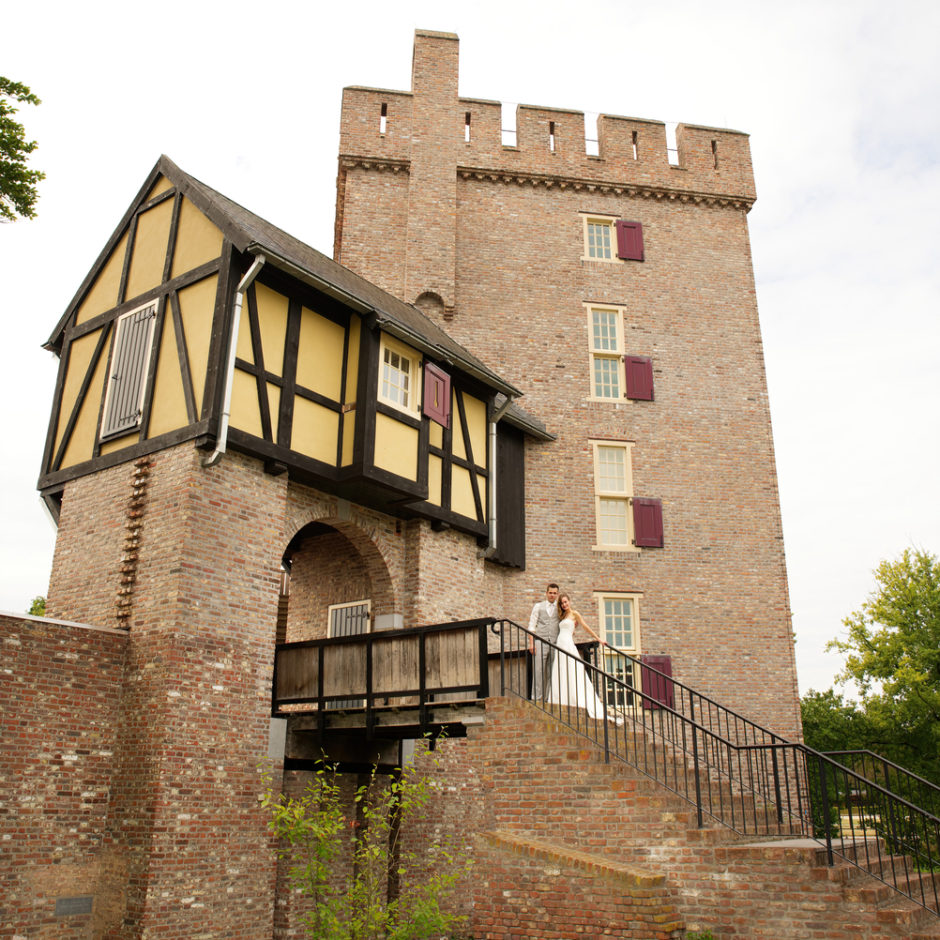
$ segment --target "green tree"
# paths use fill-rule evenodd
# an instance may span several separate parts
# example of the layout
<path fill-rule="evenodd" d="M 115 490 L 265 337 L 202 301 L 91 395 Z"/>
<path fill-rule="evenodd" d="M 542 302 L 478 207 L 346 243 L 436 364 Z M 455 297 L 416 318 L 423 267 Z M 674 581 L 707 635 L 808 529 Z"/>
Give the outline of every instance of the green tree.
<path fill-rule="evenodd" d="M 335 768 L 322 763 L 300 798 L 276 792 L 268 779 L 263 804 L 271 814 L 270 827 L 279 840 L 278 855 L 287 861 L 290 887 L 309 900 L 303 923 L 308 936 L 324 940 L 420 940 L 447 935 L 466 919 L 447 910 L 447 899 L 468 867 L 467 853 L 444 835 L 430 841 L 418 855 L 404 835 L 415 823 L 426 833 L 433 827 L 421 825 L 428 816 L 435 790 L 434 781 L 411 766 L 383 779 L 374 769 L 350 796 Z"/>
<path fill-rule="evenodd" d="M 27 158 L 37 147 L 37 142 L 26 140 L 24 128 L 14 117 L 18 111 L 17 104 L 23 103 L 39 105 L 41 101 L 27 86 L 0 76 L 0 221 L 14 221 L 18 215 L 34 219 L 37 196 L 36 184 L 46 177 L 42 171 L 28 169 Z"/>
<path fill-rule="evenodd" d="M 940 596 L 940 561 L 927 551 L 907 549 L 895 561 L 883 561 L 874 571 L 877 587 L 859 609 L 844 620 L 848 638 L 832 640 L 828 647 L 846 654 L 845 667 L 838 680 L 856 682 L 861 695 L 861 707 L 871 737 L 883 741 L 883 755 L 940 784 Z"/>
<path fill-rule="evenodd" d="M 33 598 L 27 613 L 34 616 L 44 617 L 46 612 L 46 601 L 45 597 L 40 595 Z"/>

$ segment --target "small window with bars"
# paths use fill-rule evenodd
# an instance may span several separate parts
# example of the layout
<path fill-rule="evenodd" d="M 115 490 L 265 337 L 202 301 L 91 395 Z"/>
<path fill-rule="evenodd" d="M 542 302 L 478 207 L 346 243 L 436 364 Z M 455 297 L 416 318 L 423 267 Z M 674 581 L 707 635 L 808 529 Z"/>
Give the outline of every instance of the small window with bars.
<path fill-rule="evenodd" d="M 114 437 L 132 430 L 140 425 L 157 308 L 155 302 L 121 316 L 116 323 L 101 432 L 101 439 Z"/>

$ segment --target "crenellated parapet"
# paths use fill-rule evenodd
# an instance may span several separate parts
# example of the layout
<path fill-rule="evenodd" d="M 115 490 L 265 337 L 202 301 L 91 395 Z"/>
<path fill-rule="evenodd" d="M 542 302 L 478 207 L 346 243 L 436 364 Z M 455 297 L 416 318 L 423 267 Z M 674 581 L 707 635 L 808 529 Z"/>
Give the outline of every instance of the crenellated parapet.
<path fill-rule="evenodd" d="M 411 171 L 416 147 L 433 146 L 437 161 L 446 152 L 456 175 L 500 182 L 579 188 L 590 187 L 627 195 L 690 199 L 749 208 L 756 198 L 748 135 L 738 131 L 679 123 L 676 133 L 677 151 L 671 162 L 665 122 L 602 114 L 597 121 L 597 154 L 588 151 L 583 112 L 522 104 L 516 107 L 515 144 L 504 143 L 502 105 L 496 101 L 454 96 L 455 80 L 423 83 L 421 88 L 408 92 L 352 86 L 344 89 L 341 122 L 340 169 L 356 166 L 399 173 Z M 456 36 L 417 31 L 414 56 L 425 74 L 447 73 L 456 68 Z M 447 128 L 448 139 L 427 141 L 428 119 L 433 116 L 434 128 Z"/>

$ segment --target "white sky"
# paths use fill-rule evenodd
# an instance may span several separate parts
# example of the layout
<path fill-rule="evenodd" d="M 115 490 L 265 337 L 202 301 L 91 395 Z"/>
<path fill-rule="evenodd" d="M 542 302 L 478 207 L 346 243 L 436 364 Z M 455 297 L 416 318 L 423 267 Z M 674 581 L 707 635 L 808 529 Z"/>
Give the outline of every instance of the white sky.
<path fill-rule="evenodd" d="M 409 89 L 413 31 L 417 27 L 456 32 L 461 38 L 461 95 L 732 128 L 750 133 L 759 200 L 749 216 L 773 420 L 801 691 L 828 688 L 841 661 L 822 650 L 873 587 L 872 567 L 910 545 L 940 552 L 940 433 L 940 263 L 940 5 L 933 0 L 818 0 L 814 2 L 622 0 L 380 3 L 245 2 L 133 4 L 93 1 L 6 9 L 0 74 L 29 85 L 44 104 L 19 111 L 29 137 L 40 142 L 31 165 L 46 172 L 37 221 L 0 225 L 0 307 L 9 337 L 0 350 L 0 399 L 4 402 L 0 491 L 0 609 L 20 611 L 47 588 L 54 534 L 35 491 L 56 371 L 54 358 L 40 348 L 161 152 L 188 172 L 322 251 L 331 255 L 340 95 L 345 84 Z"/>

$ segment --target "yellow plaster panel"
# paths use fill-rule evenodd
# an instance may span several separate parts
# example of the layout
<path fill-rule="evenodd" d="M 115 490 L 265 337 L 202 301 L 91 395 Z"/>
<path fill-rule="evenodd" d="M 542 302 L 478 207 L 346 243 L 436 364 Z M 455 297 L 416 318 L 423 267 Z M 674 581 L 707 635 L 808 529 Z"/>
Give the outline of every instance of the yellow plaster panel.
<path fill-rule="evenodd" d="M 163 278 L 173 206 L 173 200 L 166 200 L 157 206 L 139 215 L 134 243 L 125 296 L 129 300 L 159 285 Z"/>
<path fill-rule="evenodd" d="M 272 441 L 277 441 L 279 421 L 279 408 L 281 391 L 279 387 L 271 383 L 267 383 L 269 413 L 272 431 Z"/>
<path fill-rule="evenodd" d="M 256 281 L 255 291 L 264 365 L 265 370 L 279 376 L 282 375 L 289 302 L 287 297 Z"/>
<path fill-rule="evenodd" d="M 140 440 L 139 431 L 135 430 L 132 433 L 124 435 L 118 438 L 112 439 L 100 445 L 99 451 L 101 455 L 106 455 L 137 443 Z"/>
<path fill-rule="evenodd" d="M 336 462 L 339 425 L 339 414 L 305 398 L 295 395 L 291 441 L 291 449 L 334 466 Z"/>
<path fill-rule="evenodd" d="M 441 458 L 431 455 L 429 456 L 428 477 L 428 501 L 437 506 L 441 506 L 441 492 L 442 462 Z"/>
<path fill-rule="evenodd" d="M 151 414 L 147 436 L 152 437 L 189 425 L 182 378 L 180 371 L 175 332 L 171 316 L 167 315 L 164 319 L 155 379 Z"/>
<path fill-rule="evenodd" d="M 487 489 L 487 478 L 479 474 L 477 476 L 477 483 L 481 500 L 481 507 L 483 511 L 483 516 L 484 520 L 488 520 L 489 513 L 488 512 Z"/>
<path fill-rule="evenodd" d="M 375 435 L 375 466 L 411 480 L 417 480 L 418 430 L 385 415 L 377 413 Z"/>
<path fill-rule="evenodd" d="M 263 437 L 257 386 L 255 377 L 235 367 L 233 378 L 231 409 L 231 425 L 243 431 L 259 438 Z"/>
<path fill-rule="evenodd" d="M 181 205 L 177 236 L 171 273 L 171 277 L 176 277 L 219 257 L 222 249 L 223 234 L 209 219 L 188 200 L 184 198 Z"/>
<path fill-rule="evenodd" d="M 255 364 L 252 344 L 248 304 L 245 301 L 242 306 L 239 322 L 239 329 L 236 350 L 237 357 L 251 364 Z"/>
<path fill-rule="evenodd" d="M 202 402 L 208 365 L 212 325 L 218 282 L 218 275 L 212 275 L 178 292 L 178 297 L 186 341 L 189 366 L 193 383 L 197 417 L 202 415 Z"/>
<path fill-rule="evenodd" d="M 146 197 L 145 202 L 148 201 L 156 196 L 173 188 L 173 184 L 164 176 L 160 175 L 151 190 Z"/>
<path fill-rule="evenodd" d="M 431 446 L 442 448 L 443 444 L 443 427 L 434 421 L 431 421 L 429 431 L 429 442 Z"/>
<path fill-rule="evenodd" d="M 345 333 L 344 328 L 304 307 L 302 308 L 297 367 L 297 383 L 340 403 L 342 392 L 341 386 L 342 380 L 343 352 Z"/>
<path fill-rule="evenodd" d="M 56 452 L 61 444 L 62 435 L 67 424 L 91 360 L 95 348 L 101 333 L 99 329 L 72 342 L 68 348 L 68 363 L 60 403 L 60 410 L 55 441 Z M 100 400 L 101 386 L 96 388 L 93 383 L 87 392 L 91 396 L 98 395 Z M 107 360 L 107 346 L 101 353 L 101 359 Z"/>
<path fill-rule="evenodd" d="M 358 383 L 358 370 L 361 329 L 361 320 L 356 316 L 352 316 L 350 324 L 350 334 L 347 359 L 347 374 L 344 404 L 356 402 Z"/>
<path fill-rule="evenodd" d="M 342 466 L 348 466 L 353 463 L 354 445 L 354 439 L 356 423 L 356 411 L 351 411 L 342 416 L 343 441 L 342 452 Z"/>
<path fill-rule="evenodd" d="M 118 294 L 124 261 L 127 242 L 126 233 L 118 243 L 95 280 L 86 297 L 79 307 L 76 316 L 76 323 L 82 323 L 116 306 L 118 302 Z"/>
<path fill-rule="evenodd" d="M 452 511 L 476 521 L 476 511 L 469 471 L 461 467 L 452 466 L 451 507 Z"/>
<path fill-rule="evenodd" d="M 466 459 L 466 452 L 463 440 L 463 426 L 456 403 L 457 392 L 455 390 L 452 394 L 451 427 L 452 425 L 452 448 L 455 456 Z"/>
<path fill-rule="evenodd" d="M 473 451 L 473 458 L 476 465 L 485 467 L 487 463 L 487 433 L 486 404 L 481 400 L 469 395 L 463 394 L 467 425 L 469 429 L 471 446 Z"/>
<path fill-rule="evenodd" d="M 107 372 L 107 357 L 105 349 L 100 357 L 86 395 L 80 406 L 80 412 L 68 444 L 60 467 L 64 469 L 92 458 L 94 444 L 97 436 L 100 405 Z M 67 422 L 69 413 L 64 414 L 60 421 Z"/>

